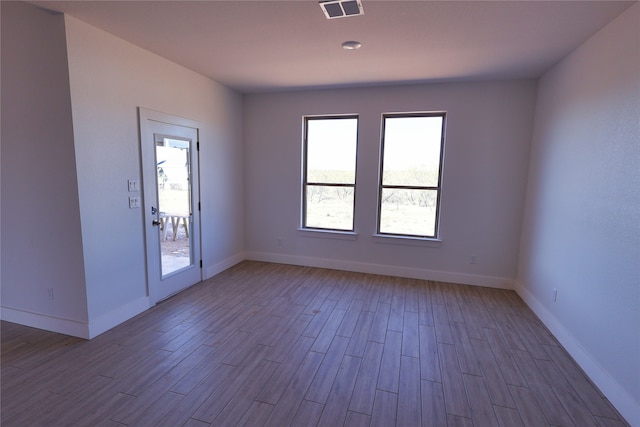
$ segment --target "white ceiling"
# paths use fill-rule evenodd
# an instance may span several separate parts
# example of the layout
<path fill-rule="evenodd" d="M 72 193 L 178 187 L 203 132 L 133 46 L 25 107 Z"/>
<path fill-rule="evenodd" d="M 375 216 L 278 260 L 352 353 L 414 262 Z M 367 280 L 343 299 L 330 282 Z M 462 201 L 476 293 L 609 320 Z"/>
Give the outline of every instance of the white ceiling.
<path fill-rule="evenodd" d="M 365 15 L 328 20 L 315 0 L 203 1 L 43 1 L 33 2 L 48 9 L 64 12 L 242 92 L 255 92 L 303 88 L 316 88 L 460 80 L 520 78 L 535 78 L 630 6 L 634 1 L 436 1 L 362 0 Z M 364 46 L 356 51 L 344 51 L 340 44 L 347 40 L 359 40 Z"/>

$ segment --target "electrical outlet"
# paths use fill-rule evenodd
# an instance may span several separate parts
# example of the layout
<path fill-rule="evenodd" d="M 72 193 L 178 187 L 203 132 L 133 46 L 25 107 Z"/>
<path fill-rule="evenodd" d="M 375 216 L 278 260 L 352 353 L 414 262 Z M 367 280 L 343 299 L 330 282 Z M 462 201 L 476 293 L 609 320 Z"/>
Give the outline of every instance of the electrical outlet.
<path fill-rule="evenodd" d="M 48 300 L 54 300 L 54 295 L 53 288 L 47 288 L 47 294 Z"/>
<path fill-rule="evenodd" d="M 284 243 L 284 239 L 282 237 L 278 237 L 277 240 L 277 245 L 278 247 L 282 247 Z"/>
<path fill-rule="evenodd" d="M 477 264 L 478 259 L 477 255 L 471 255 L 470 258 L 470 263 L 473 264 Z"/>
<path fill-rule="evenodd" d="M 129 197 L 129 208 L 131 209 L 140 208 L 140 197 Z"/>

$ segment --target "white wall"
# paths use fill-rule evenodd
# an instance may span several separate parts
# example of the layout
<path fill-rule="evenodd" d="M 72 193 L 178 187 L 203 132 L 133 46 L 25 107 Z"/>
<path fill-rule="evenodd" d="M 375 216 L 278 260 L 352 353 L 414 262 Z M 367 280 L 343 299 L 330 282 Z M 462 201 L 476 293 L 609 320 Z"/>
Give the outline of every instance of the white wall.
<path fill-rule="evenodd" d="M 585 370 L 633 426 L 640 424 L 640 6 L 636 4 L 607 26 L 543 76 L 539 85 L 518 279 L 520 293 L 559 338 Z M 558 290 L 557 303 L 552 300 L 553 288 Z"/>
<path fill-rule="evenodd" d="M 127 179 L 141 177 L 137 110 L 139 106 L 201 122 L 200 145 L 203 261 L 208 277 L 242 259 L 243 242 L 241 96 L 227 88 L 191 71 L 71 17 L 65 16 L 75 143 L 87 289 L 89 319 L 97 325 L 94 334 L 144 309 L 147 294 L 142 209 L 129 209 Z"/>
<path fill-rule="evenodd" d="M 24 3 L 2 1 L 0 6 L 2 11 L 1 34 L 2 63 L 1 176 L 2 229 L 1 240 L 1 281 L 2 319 L 38 327 L 38 319 L 47 318 L 52 330 L 86 331 L 88 319 L 76 173 L 64 23 L 62 15 L 55 16 Z M 52 300 L 48 289 L 53 291 Z"/>
<path fill-rule="evenodd" d="M 511 287 L 515 278 L 536 86 L 534 81 L 462 83 L 245 95 L 244 107 L 245 129 L 245 206 L 246 246 L 249 258 L 458 282 L 488 286 Z M 378 166 L 381 114 L 385 112 L 424 111 L 447 110 L 446 141 L 440 228 L 443 243 L 438 247 L 378 243 L 371 238 L 375 231 Z M 358 240 L 345 240 L 310 236 L 298 231 L 300 220 L 302 115 L 356 113 L 360 115 L 355 219 Z M 470 264 L 471 254 L 478 256 L 478 264 Z M 283 246 L 278 246 L 278 237 L 283 239 Z"/>

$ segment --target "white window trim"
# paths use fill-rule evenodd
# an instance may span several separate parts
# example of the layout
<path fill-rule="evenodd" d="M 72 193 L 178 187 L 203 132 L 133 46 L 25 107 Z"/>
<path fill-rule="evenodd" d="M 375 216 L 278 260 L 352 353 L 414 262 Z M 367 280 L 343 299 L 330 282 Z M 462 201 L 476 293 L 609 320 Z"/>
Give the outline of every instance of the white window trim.
<path fill-rule="evenodd" d="M 344 240 L 349 240 L 354 241 L 358 239 L 358 233 L 354 231 L 344 231 L 323 229 L 303 228 L 299 228 L 298 231 L 299 234 L 305 237 L 320 238 L 326 238 Z"/>
<path fill-rule="evenodd" d="M 426 238 L 401 235 L 387 234 L 373 234 L 372 239 L 375 243 L 388 244 L 402 245 L 426 247 L 431 247 L 436 248 L 441 246 L 443 242 L 441 238 Z"/>

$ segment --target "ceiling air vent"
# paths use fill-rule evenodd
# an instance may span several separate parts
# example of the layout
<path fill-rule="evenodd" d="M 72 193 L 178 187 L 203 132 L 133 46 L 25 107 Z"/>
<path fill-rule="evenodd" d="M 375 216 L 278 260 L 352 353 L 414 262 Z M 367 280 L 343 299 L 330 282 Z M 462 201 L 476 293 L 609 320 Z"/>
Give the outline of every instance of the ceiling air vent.
<path fill-rule="evenodd" d="M 362 5 L 361 0 L 324 0 L 319 3 L 327 19 L 332 19 L 359 15 L 363 15 L 364 11 Z"/>

